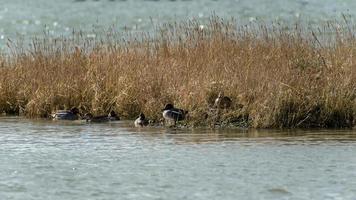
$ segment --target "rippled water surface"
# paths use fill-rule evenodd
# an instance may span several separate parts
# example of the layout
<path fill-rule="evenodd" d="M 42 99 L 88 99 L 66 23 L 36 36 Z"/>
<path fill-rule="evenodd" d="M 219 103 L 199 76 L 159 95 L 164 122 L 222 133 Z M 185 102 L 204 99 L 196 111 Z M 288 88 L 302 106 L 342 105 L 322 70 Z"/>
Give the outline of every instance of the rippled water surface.
<path fill-rule="evenodd" d="M 68 122 L 36 121 L 17 118 L 4 118 L 0 119 L 0 199 L 195 199 L 344 199 L 356 199 L 356 131 L 289 131 L 224 130 L 216 131 L 203 129 L 197 130 L 179 130 L 160 128 L 137 129 L 132 127 L 132 122 L 122 122 L 107 124 L 88 124 L 81 122 Z"/>
<path fill-rule="evenodd" d="M 37 36 L 45 31 L 51 35 L 66 35 L 71 33 L 73 29 L 86 31 L 88 37 L 96 37 L 91 31 L 98 27 L 107 28 L 112 25 L 115 30 L 148 30 L 152 29 L 152 24 L 157 24 L 164 22 L 184 20 L 194 18 L 203 19 L 203 21 L 214 13 L 222 17 L 233 17 L 242 23 L 259 19 L 267 22 L 277 20 L 294 21 L 300 18 L 312 23 L 320 23 L 332 19 L 341 19 L 341 14 L 344 13 L 355 17 L 356 11 L 355 9 L 356 1 L 352 0 L 238 0 L 63 0 L 59 1 L 55 0 L 0 0 L 0 46 L 4 46 L 8 38 L 14 40 L 23 36 L 28 37 Z"/>

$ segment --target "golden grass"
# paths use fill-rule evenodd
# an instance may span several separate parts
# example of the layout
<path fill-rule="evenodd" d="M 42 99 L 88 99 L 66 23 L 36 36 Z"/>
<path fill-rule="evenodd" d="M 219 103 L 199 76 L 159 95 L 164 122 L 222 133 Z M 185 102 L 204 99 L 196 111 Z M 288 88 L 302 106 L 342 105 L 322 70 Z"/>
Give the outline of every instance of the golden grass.
<path fill-rule="evenodd" d="M 277 24 L 265 25 L 257 23 L 239 27 L 235 26 L 234 20 L 225 20 L 213 16 L 203 29 L 198 21 L 192 21 L 162 25 L 153 33 L 145 33 L 138 35 L 126 34 L 124 38 L 118 33 L 108 31 L 107 35 L 94 39 L 89 39 L 77 33 L 67 37 L 34 39 L 30 47 L 8 41 L 10 55 L 1 55 L 0 60 L 0 111 L 32 117 L 47 117 L 53 110 L 77 106 L 84 112 L 92 112 L 96 114 L 106 113 L 110 110 L 115 110 L 124 118 L 133 119 L 142 111 L 151 119 L 158 121 L 161 117 L 161 110 L 166 103 L 172 103 L 178 107 L 189 110 L 188 124 L 193 125 L 240 125 L 254 127 L 351 127 L 355 124 L 356 102 L 356 40 L 346 22 L 341 28 L 331 23 L 319 28 L 307 28 L 298 25 L 287 27 Z M 233 100 L 233 107 L 228 110 L 210 110 L 211 105 L 220 91 Z"/>

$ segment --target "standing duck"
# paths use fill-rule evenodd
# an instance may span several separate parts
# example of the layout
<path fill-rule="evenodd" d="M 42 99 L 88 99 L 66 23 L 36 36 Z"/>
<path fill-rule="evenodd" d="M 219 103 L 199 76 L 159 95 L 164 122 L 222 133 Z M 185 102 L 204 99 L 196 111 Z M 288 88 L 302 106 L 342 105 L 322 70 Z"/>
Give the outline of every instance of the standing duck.
<path fill-rule="evenodd" d="M 229 97 L 225 96 L 220 92 L 217 98 L 215 99 L 214 106 L 216 108 L 226 109 L 231 107 L 232 101 Z"/>
<path fill-rule="evenodd" d="M 135 127 L 143 127 L 148 125 L 149 123 L 149 121 L 148 121 L 143 113 L 140 113 L 139 117 L 136 119 L 134 123 Z"/>
<path fill-rule="evenodd" d="M 78 120 L 79 118 L 79 109 L 75 107 L 71 108 L 73 109 L 67 110 L 58 110 L 53 114 L 51 115 L 54 121 L 55 120 Z"/>
<path fill-rule="evenodd" d="M 189 112 L 182 109 L 174 108 L 175 107 L 171 104 L 166 104 L 165 108 L 162 110 L 163 112 L 162 114 L 165 120 L 169 121 L 174 122 L 174 126 L 178 120 L 179 121 L 184 120 L 186 115 Z"/>

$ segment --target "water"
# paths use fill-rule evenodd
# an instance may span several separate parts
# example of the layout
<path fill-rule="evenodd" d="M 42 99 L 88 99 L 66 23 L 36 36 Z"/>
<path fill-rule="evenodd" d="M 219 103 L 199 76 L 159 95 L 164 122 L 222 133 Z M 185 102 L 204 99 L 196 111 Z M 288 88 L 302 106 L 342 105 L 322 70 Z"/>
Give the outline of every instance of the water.
<path fill-rule="evenodd" d="M 323 199 L 356 199 L 356 131 L 298 131 L 284 132 L 280 131 L 230 130 L 211 131 L 206 129 L 194 130 L 179 130 L 160 128 L 137 129 L 132 127 L 132 122 L 122 122 L 106 124 L 88 124 L 80 122 L 55 122 L 43 120 L 34 121 L 23 119 L 2 117 L 0 121 L 0 199 L 155 199 Z"/>
<path fill-rule="evenodd" d="M 201 19 L 203 23 L 212 13 L 222 17 L 234 17 L 243 24 L 258 19 L 268 22 L 276 20 L 291 21 L 303 19 L 311 23 L 321 23 L 328 20 L 341 19 L 341 13 L 348 14 L 355 17 L 356 9 L 350 9 L 356 7 L 356 1 L 350 0 L 236 0 L 63 0 L 59 1 L 55 0 L 13 0 L 9 1 L 5 0 L 0 0 L 0 47 L 4 47 L 8 38 L 12 40 L 16 40 L 22 37 L 28 38 L 40 35 L 44 32 L 54 36 L 63 35 L 68 35 L 74 30 L 72 29 L 85 31 L 87 37 L 96 37 L 94 30 L 101 29 L 106 29 L 111 26 L 118 31 L 126 30 L 133 31 L 146 31 L 152 29 L 152 24 L 156 24 L 173 21 L 180 21 L 194 18 Z"/>

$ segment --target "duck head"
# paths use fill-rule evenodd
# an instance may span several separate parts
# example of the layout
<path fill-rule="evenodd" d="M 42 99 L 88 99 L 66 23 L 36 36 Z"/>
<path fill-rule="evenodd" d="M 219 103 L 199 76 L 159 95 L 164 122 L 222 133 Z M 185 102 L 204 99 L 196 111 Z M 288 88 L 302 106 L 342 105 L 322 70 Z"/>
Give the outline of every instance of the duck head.
<path fill-rule="evenodd" d="M 142 113 L 140 113 L 139 117 L 141 120 L 145 120 L 145 115 Z"/>
<path fill-rule="evenodd" d="M 70 111 L 74 114 L 76 115 L 80 113 L 78 108 L 77 107 L 73 107 L 73 109 L 72 107 Z"/>
<path fill-rule="evenodd" d="M 166 110 L 170 110 L 174 108 L 175 107 L 171 104 L 166 104 L 164 109 L 162 111 Z"/>
<path fill-rule="evenodd" d="M 110 117 L 117 117 L 117 113 L 116 115 L 115 111 L 111 111 L 108 115 Z"/>

